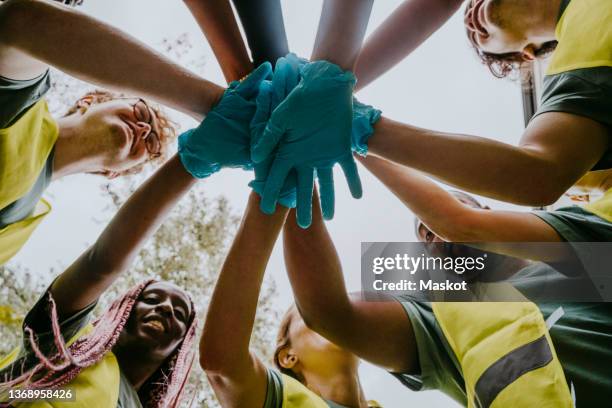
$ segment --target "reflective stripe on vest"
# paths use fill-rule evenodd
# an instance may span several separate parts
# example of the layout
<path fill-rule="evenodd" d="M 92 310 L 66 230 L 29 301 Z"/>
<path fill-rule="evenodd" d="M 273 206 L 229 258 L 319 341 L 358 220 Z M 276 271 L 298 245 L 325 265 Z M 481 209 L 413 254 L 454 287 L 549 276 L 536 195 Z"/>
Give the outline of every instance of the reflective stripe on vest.
<path fill-rule="evenodd" d="M 85 369 L 71 382 L 61 389 L 71 389 L 75 394 L 76 399 L 73 401 L 47 401 L 25 402 L 13 405 L 18 408 L 116 408 L 119 396 L 120 378 L 120 370 L 116 357 L 111 351 L 104 355 L 102 359 L 92 366 Z M 0 361 L 0 369 L 5 367 L 12 363 L 19 354 L 19 348 L 15 348 L 10 354 Z M 93 330 L 93 325 L 87 325 L 72 338 L 67 344 L 70 345 L 80 337 L 89 333 Z"/>
<path fill-rule="evenodd" d="M 572 408 L 572 400 L 562 367 L 557 357 L 544 320 L 537 306 L 530 302 L 475 302 L 471 303 L 435 302 L 432 306 L 436 319 L 442 330 L 460 365 L 465 383 L 468 405 L 471 408 L 539 407 Z"/>

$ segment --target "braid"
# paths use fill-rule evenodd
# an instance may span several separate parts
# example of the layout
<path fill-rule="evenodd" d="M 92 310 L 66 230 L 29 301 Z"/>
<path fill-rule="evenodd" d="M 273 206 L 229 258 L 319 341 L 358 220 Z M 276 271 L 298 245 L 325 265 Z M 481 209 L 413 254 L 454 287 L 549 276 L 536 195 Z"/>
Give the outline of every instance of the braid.
<path fill-rule="evenodd" d="M 50 388 L 59 388 L 68 384 L 76 378 L 82 370 L 96 364 L 113 348 L 127 323 L 134 305 L 143 289 L 155 280 L 148 280 L 133 287 L 121 297 L 115 300 L 105 313 L 93 323 L 94 330 L 88 334 L 81 337 L 68 347 L 63 340 L 59 326 L 55 304 L 49 293 L 48 298 L 55 345 L 57 351 L 55 355 L 47 357 L 42 353 L 35 340 L 34 332 L 27 326 L 24 330 L 38 362 L 35 366 L 13 379 L 0 382 L 0 395 L 4 395 L 3 390 L 17 386 L 29 389 Z M 182 342 L 166 361 L 145 383 L 138 393 L 144 408 L 152 408 L 173 407 L 177 406 L 194 359 L 193 346 L 196 328 L 195 309 L 192 301 L 192 311 L 187 332 Z"/>

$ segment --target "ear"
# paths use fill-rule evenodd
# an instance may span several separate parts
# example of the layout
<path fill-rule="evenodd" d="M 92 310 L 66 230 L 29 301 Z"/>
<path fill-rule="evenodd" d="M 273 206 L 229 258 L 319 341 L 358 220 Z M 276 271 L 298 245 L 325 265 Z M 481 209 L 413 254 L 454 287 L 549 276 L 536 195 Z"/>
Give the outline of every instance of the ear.
<path fill-rule="evenodd" d="M 82 97 L 76 102 L 76 104 L 79 112 L 82 114 L 93 104 L 94 100 L 94 96 L 92 95 L 86 95 Z"/>
<path fill-rule="evenodd" d="M 522 56 L 525 61 L 534 61 L 536 58 L 536 50 L 534 46 L 535 45 L 529 44 L 524 48 L 522 52 Z"/>
<path fill-rule="evenodd" d="M 286 369 L 290 369 L 290 370 L 295 368 L 299 360 L 297 356 L 290 347 L 286 347 L 279 352 L 278 359 L 279 363 L 282 367 Z"/>

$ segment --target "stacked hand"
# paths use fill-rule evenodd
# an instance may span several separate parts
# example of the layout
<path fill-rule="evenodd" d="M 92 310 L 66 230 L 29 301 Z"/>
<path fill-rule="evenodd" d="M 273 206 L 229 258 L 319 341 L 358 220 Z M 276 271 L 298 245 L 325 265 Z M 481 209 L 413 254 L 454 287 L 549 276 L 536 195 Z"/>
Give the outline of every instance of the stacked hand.
<path fill-rule="evenodd" d="M 274 73 L 270 80 L 271 66 L 265 62 L 241 82 L 233 82 L 199 127 L 183 133 L 179 138 L 179 154 L 186 169 L 195 177 L 204 178 L 224 167 L 255 169 L 255 178 L 249 185 L 262 196 L 261 209 L 266 213 L 273 213 L 277 203 L 289 207 L 297 207 L 298 224 L 306 229 L 311 223 L 311 204 L 315 175 L 319 183 L 322 211 L 325 219 L 332 219 L 334 212 L 333 166 L 338 162 L 343 169 L 353 196 L 358 198 L 362 195 L 361 185 L 352 152 L 366 155 L 367 141 L 373 132 L 372 126 L 380 118 L 380 111 L 356 101 L 352 96 L 355 79 L 353 75 L 326 61 L 309 62 L 290 54 L 278 60 Z"/>
<path fill-rule="evenodd" d="M 241 82 L 235 81 L 231 83 L 216 106 L 212 108 L 206 117 L 198 127 L 185 132 L 179 136 L 179 155 L 186 170 L 196 178 L 205 178 L 225 167 L 249 169 L 253 168 L 250 156 L 250 124 L 256 109 L 255 99 L 259 92 L 260 84 L 271 76 L 272 68 L 269 63 L 263 63 Z"/>

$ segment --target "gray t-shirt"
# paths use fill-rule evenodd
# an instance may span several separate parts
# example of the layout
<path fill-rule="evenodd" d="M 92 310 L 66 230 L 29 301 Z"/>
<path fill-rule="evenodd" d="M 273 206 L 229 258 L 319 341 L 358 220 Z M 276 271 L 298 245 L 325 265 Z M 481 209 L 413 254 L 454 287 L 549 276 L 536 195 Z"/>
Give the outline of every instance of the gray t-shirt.
<path fill-rule="evenodd" d="M 37 102 L 46 94 L 50 87 L 49 71 L 35 79 L 23 81 L 0 77 L 0 130 L 9 127 L 17 121 Z M 0 229 L 14 223 L 25 219 L 33 213 L 37 204 L 50 183 L 52 176 L 54 149 L 52 149 L 42 170 L 37 180 L 27 193 L 22 197 L 0 210 Z"/>
<path fill-rule="evenodd" d="M 553 303 L 537 303 L 545 319 L 561 306 L 565 312 L 549 331 L 567 379 L 574 386 L 577 408 L 603 407 L 608 405 L 612 398 L 612 303 Z M 433 389 L 440 390 L 463 405 L 467 404 L 461 368 L 436 319 L 429 302 L 416 301 L 409 295 L 396 297 L 403 306 L 412 325 L 417 346 L 420 371 L 417 375 L 394 374 L 403 384 L 415 391 Z M 566 241 L 609 241 L 612 234 L 612 224 L 578 207 L 568 207 L 547 213 L 541 212 L 535 213 L 552 226 Z M 561 290 L 574 284 L 571 279 L 545 264 L 537 262 L 521 270 L 511 279 L 514 286 L 528 298 L 539 291 L 543 284 L 558 286 Z"/>
<path fill-rule="evenodd" d="M 29 311 L 23 323 L 23 329 L 29 327 L 36 334 L 36 343 L 41 352 L 46 355 L 55 354 L 56 350 L 50 319 L 47 291 L 37 302 L 33 308 Z M 69 341 L 73 337 L 90 322 L 92 313 L 97 303 L 95 302 L 85 308 L 59 321 L 60 332 L 65 342 Z M 30 342 L 26 337 L 24 332 L 22 345 L 19 355 L 11 365 L 0 371 L 0 379 L 6 375 L 13 377 L 21 372 L 30 369 L 38 363 L 38 359 L 32 350 Z M 117 408 L 143 408 L 137 393 L 120 369 L 120 378 Z"/>

